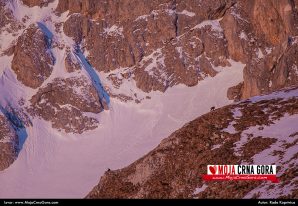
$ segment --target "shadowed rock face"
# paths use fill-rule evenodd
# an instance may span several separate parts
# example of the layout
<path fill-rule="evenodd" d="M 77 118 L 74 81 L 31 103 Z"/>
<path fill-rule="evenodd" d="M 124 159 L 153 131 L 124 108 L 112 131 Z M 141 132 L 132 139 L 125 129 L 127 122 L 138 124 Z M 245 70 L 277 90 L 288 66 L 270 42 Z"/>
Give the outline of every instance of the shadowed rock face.
<path fill-rule="evenodd" d="M 283 91 L 280 96 L 270 97 L 257 100 L 248 100 L 221 108 L 204 115 L 188 123 L 164 140 L 153 150 L 143 157 L 123 169 L 107 171 L 101 178 L 99 184 L 88 194 L 87 198 L 204 198 L 231 198 L 256 197 L 264 197 L 266 192 L 272 194 L 276 190 L 281 192 L 275 198 L 285 197 L 290 198 L 297 198 L 297 182 L 294 175 L 297 170 L 297 153 L 289 155 L 288 151 L 297 148 L 297 128 L 289 137 L 279 136 L 264 136 L 255 134 L 279 123 L 284 116 L 295 117 L 298 113 L 298 107 L 297 88 Z M 265 159 L 278 159 L 274 164 L 278 165 L 278 175 L 281 181 L 279 184 L 259 181 L 204 181 L 201 176 L 206 173 L 208 164 L 222 165 L 229 164 L 254 164 L 263 160 L 255 157 L 261 153 L 268 154 Z M 286 93 L 295 91 L 296 95 L 286 99 L 282 98 Z M 196 188 L 205 188 L 196 192 Z M 292 190 L 285 190 L 291 185 Z M 248 128 L 256 128 L 254 132 Z M 272 152 L 266 153 L 267 148 Z M 259 190 L 255 188 L 264 188 Z"/>
<path fill-rule="evenodd" d="M 247 65 L 244 72 L 244 85 L 240 95 L 242 99 L 279 89 L 288 86 L 297 84 L 297 75 L 295 68 L 296 57 L 293 53 L 297 47 L 298 24 L 297 1 L 275 1 L 271 0 L 239 1 L 228 0 L 214 1 L 182 1 L 178 0 L 158 1 L 101 1 L 87 0 L 85 1 L 59 1 L 57 8 L 58 12 L 70 11 L 70 16 L 64 25 L 64 32 L 69 36 L 73 37 L 76 42 L 84 42 L 85 49 L 89 51 L 88 59 L 97 70 L 107 72 L 121 68 L 129 67 L 138 87 L 147 92 L 154 90 L 164 91 L 169 87 L 181 83 L 190 86 L 195 85 L 206 76 L 216 76 L 215 66 L 228 66 L 227 58 L 242 62 Z M 292 39 L 291 44 L 287 44 L 290 36 Z"/>
<path fill-rule="evenodd" d="M 24 31 L 22 35 L 18 38 L 17 43 L 14 49 L 14 56 L 12 62 L 12 68 L 17 75 L 17 79 L 21 82 L 26 86 L 33 88 L 38 88 L 50 75 L 52 71 L 52 67 L 54 63 L 54 58 L 49 50 L 50 46 L 50 40 L 37 25 L 30 25 L 29 28 Z"/>
<path fill-rule="evenodd" d="M 16 134 L 10 123 L 4 115 L 0 112 L 0 171 L 5 169 L 7 168 L 13 163 L 17 156 L 17 153 L 18 139 Z"/>

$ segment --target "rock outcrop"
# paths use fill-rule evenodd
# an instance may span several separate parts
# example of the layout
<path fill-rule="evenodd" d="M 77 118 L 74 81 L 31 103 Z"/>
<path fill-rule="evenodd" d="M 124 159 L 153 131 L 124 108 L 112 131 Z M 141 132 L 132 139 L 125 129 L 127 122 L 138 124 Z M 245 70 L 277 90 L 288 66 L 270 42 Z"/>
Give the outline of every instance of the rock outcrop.
<path fill-rule="evenodd" d="M 31 107 L 27 110 L 34 116 L 38 116 L 52 123 L 52 127 L 66 132 L 81 133 L 87 130 L 91 130 L 97 127 L 99 122 L 96 118 L 88 114 L 99 114 L 106 106 L 99 96 L 98 92 L 91 83 L 89 79 L 83 75 L 81 76 L 63 79 L 56 78 L 50 83 L 49 83 L 44 87 L 39 89 L 37 93 L 30 99 Z"/>
<path fill-rule="evenodd" d="M 269 198 L 297 198 L 298 185 L 294 175 L 297 170 L 297 152 L 290 153 L 289 151 L 297 151 L 298 129 L 290 126 L 282 128 L 284 133 L 272 133 L 272 129 L 275 131 L 286 122 L 297 121 L 298 109 L 298 88 L 293 88 L 266 96 L 254 98 L 221 108 L 204 115 L 190 122 L 161 142 L 159 146 L 140 159 L 123 169 L 107 171 L 101 178 L 99 184 L 88 194 L 87 198 L 209 198 Z M 207 165 L 263 164 L 266 158 L 266 164 L 277 164 L 280 184 L 258 181 L 204 181 L 201 176 L 207 173 Z M 262 155 L 267 157 L 262 159 Z"/>
<path fill-rule="evenodd" d="M 29 26 L 18 39 L 16 45 L 14 49 L 14 54 L 11 67 L 16 74 L 18 80 L 26 86 L 33 88 L 38 88 L 50 75 L 53 69 L 54 62 L 55 60 L 50 50 L 51 43 L 51 39 L 50 34 L 45 34 L 43 30 L 37 25 L 34 24 Z"/>
<path fill-rule="evenodd" d="M 288 52 L 297 50 L 298 37 L 297 39 L 298 31 L 297 25 L 298 23 L 297 2 L 291 1 L 267 1 L 257 0 L 252 2 L 243 1 L 239 1 L 226 12 L 221 22 L 228 42 L 228 50 L 231 58 L 236 60 L 241 61 L 247 65 L 244 71 L 244 83 L 242 95 L 242 99 L 257 95 L 271 92 L 288 86 L 297 84 L 297 75 L 295 69 L 297 58 Z"/>
<path fill-rule="evenodd" d="M 22 22 L 19 22 L 15 17 L 11 8 L 6 5 L 8 1 L 4 0 L 0 0 L 0 35 L 11 34 L 14 36 L 16 36 L 18 31 L 21 29 L 24 29 L 25 27 Z M 13 52 L 13 46 L 7 45 L 5 44 L 7 43 L 6 40 L 2 40 L 0 44 L 0 50 L 2 50 L 2 52 L 0 54 L 1 57 L 4 54 L 11 56 Z"/>
<path fill-rule="evenodd" d="M 79 44 L 82 40 L 87 34 L 89 30 L 89 25 L 88 25 L 90 20 L 80 14 L 76 13 L 76 14 L 71 15 L 63 25 L 63 30 L 65 34 L 71 37 L 75 40 L 75 42 Z"/>
<path fill-rule="evenodd" d="M 79 71 L 81 68 L 81 66 L 78 61 L 75 57 L 71 52 L 67 52 L 65 60 L 65 68 L 68 73 L 71 73 L 75 71 Z"/>
<path fill-rule="evenodd" d="M 47 5 L 55 0 L 22 0 L 22 2 L 26 5 L 30 7 L 38 6 L 40 7 L 49 6 Z"/>
<path fill-rule="evenodd" d="M 0 171 L 5 169 L 7 168 L 13 163 L 17 156 L 18 148 L 18 138 L 16 133 L 8 119 L 5 116 L 1 111 L 0 113 Z"/>
<path fill-rule="evenodd" d="M 243 82 L 242 82 L 237 85 L 229 88 L 227 92 L 227 96 L 229 100 L 233 100 L 238 101 L 241 99 L 241 96 L 243 88 Z"/>

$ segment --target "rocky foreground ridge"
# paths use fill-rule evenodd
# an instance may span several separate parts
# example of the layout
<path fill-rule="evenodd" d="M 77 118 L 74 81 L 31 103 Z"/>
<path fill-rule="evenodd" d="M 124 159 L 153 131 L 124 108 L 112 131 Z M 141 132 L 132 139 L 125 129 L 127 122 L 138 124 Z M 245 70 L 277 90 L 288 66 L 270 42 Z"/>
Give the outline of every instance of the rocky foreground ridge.
<path fill-rule="evenodd" d="M 87 198 L 208 198 L 298 198 L 297 168 L 298 114 L 298 88 L 296 87 L 265 96 L 256 97 L 217 109 L 198 118 L 188 123 L 165 139 L 153 150 L 143 157 L 123 169 L 107 171 L 101 178 L 99 184 L 88 194 Z M 276 184 L 266 181 L 202 181 L 202 175 L 207 173 L 207 164 L 215 165 L 254 164 L 276 164 L 280 183 Z"/>

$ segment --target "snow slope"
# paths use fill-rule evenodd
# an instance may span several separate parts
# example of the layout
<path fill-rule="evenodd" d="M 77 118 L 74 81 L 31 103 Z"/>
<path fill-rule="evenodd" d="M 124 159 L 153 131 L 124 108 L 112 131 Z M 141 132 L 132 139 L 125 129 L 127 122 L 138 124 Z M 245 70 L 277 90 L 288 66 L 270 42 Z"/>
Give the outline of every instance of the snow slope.
<path fill-rule="evenodd" d="M 98 129 L 85 133 L 81 136 L 70 134 L 64 134 L 52 129 L 48 122 L 37 119 L 33 119 L 33 127 L 27 127 L 28 137 L 16 161 L 7 170 L 0 172 L 0 197 L 11 198 L 21 197 L 66 198 L 80 198 L 85 196 L 98 181 L 100 177 L 108 168 L 115 169 L 124 167 L 156 147 L 162 139 L 189 121 L 202 114 L 208 112 L 211 106 L 219 107 L 231 103 L 226 97 L 227 88 L 242 81 L 242 71 L 244 65 L 234 62 L 232 67 L 224 70 L 213 78 L 208 78 L 191 88 L 181 85 L 168 89 L 165 94 L 158 92 L 150 93 L 152 99 L 144 101 L 140 104 L 130 103 L 124 103 L 117 100 L 111 100 L 112 110 L 101 112 L 100 119 L 101 124 Z"/>

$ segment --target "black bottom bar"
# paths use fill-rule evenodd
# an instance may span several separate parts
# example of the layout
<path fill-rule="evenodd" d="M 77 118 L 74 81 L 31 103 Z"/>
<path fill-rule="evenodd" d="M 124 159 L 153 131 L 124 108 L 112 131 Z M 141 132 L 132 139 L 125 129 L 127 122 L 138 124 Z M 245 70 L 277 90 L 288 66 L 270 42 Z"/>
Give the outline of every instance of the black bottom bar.
<path fill-rule="evenodd" d="M 249 206 L 278 205 L 289 206 L 293 206 L 297 204 L 297 199 L 291 199 L 293 200 L 287 199 L 280 200 L 268 199 L 194 199 L 185 200 L 177 199 L 166 200 L 138 199 L 108 199 L 110 200 L 102 199 L 0 199 L 0 204 L 5 206 L 16 205 L 52 205 L 56 206 L 69 205 L 107 205 L 118 204 L 120 205 L 125 204 L 133 206 L 136 205 L 152 206 L 163 205 L 163 206 L 168 205 L 181 205 L 185 206 L 190 205 L 196 205 L 196 206 L 200 205 L 204 206 L 215 205 L 226 205 L 230 206 L 231 205 L 244 206 L 248 205 Z"/>

